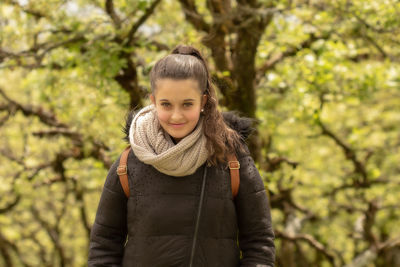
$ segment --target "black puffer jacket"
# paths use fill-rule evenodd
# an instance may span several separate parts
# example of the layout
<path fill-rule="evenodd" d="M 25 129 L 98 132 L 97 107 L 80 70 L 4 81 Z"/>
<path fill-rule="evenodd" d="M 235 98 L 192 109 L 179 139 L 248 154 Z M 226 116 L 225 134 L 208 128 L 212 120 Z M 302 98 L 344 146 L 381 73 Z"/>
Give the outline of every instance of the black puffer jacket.
<path fill-rule="evenodd" d="M 151 166 L 143 163 L 137 159 L 131 151 L 128 158 L 128 172 L 131 195 L 127 200 L 115 171 L 119 163 L 119 159 L 112 165 L 106 180 L 90 237 L 89 266 L 163 267 L 176 266 L 188 266 L 192 247 L 194 231 L 199 203 L 203 172 L 207 168 L 207 176 L 204 199 L 195 249 L 193 266 L 215 267 L 252 266 L 274 266 L 275 252 L 269 205 L 264 185 L 251 157 L 248 153 L 237 154 L 240 165 L 240 185 L 237 197 L 232 199 L 229 169 L 223 167 L 201 167 L 192 175 L 184 177 L 173 177 L 161 173 Z M 248 136 L 250 124 L 248 120 L 238 118 L 232 114 L 224 114 L 227 123 L 244 137 Z M 125 129 L 129 130 L 130 118 Z"/>

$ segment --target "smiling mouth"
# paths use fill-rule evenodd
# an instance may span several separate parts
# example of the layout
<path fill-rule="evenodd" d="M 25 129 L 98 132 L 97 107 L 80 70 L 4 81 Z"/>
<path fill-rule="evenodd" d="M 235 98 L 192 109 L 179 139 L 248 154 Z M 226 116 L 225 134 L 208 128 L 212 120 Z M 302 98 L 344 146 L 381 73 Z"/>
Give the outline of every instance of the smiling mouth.
<path fill-rule="evenodd" d="M 185 123 L 176 124 L 172 123 L 170 123 L 170 127 L 171 126 L 175 128 L 179 128 L 185 125 Z"/>

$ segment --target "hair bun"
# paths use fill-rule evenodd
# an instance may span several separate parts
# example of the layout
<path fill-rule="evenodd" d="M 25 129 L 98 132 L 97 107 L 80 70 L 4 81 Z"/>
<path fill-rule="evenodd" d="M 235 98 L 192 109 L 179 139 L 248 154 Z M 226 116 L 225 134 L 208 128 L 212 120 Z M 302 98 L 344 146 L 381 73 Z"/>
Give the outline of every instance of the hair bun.
<path fill-rule="evenodd" d="M 193 47 L 191 46 L 182 45 L 178 45 L 177 48 L 176 46 L 172 52 L 172 54 L 190 55 L 197 57 L 198 59 L 203 60 L 201 55 L 199 51 Z"/>

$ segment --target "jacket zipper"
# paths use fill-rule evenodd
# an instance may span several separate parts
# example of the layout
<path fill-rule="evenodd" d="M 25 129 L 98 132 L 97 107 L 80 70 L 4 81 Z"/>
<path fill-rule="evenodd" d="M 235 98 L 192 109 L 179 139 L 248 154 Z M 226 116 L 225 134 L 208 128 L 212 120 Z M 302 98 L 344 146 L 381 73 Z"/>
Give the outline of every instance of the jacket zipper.
<path fill-rule="evenodd" d="M 195 230 L 193 240 L 191 251 L 190 259 L 189 263 L 189 267 L 192 267 L 193 265 L 193 261 L 195 252 L 195 248 L 197 240 L 198 231 L 200 218 L 201 216 L 201 212 L 203 203 L 206 180 L 207 170 L 207 165 L 205 165 L 204 169 L 202 185 L 200 198 L 199 202 L 199 206 L 197 214 L 196 222 L 195 226 Z"/>

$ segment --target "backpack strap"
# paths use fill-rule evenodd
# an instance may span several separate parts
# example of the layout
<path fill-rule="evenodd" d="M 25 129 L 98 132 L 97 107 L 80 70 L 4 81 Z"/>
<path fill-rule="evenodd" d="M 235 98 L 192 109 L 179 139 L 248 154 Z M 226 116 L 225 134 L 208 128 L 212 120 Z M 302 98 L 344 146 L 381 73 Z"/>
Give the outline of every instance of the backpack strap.
<path fill-rule="evenodd" d="M 233 198 L 234 198 L 237 196 L 239 188 L 240 182 L 240 173 L 239 175 L 240 164 L 235 154 L 229 154 L 227 158 L 228 158 L 228 166 L 230 170 L 231 182 L 231 186 Z"/>
<path fill-rule="evenodd" d="M 128 146 L 123 152 L 120 158 L 119 167 L 118 165 L 117 172 L 121 185 L 126 196 L 129 198 L 130 192 L 128 180 L 127 167 L 127 161 L 128 155 L 132 147 Z M 228 157 L 228 166 L 230 170 L 231 186 L 233 198 L 237 196 L 239 188 L 240 180 L 240 173 L 239 175 L 240 164 L 237 159 L 235 154 L 229 154 Z"/>
<path fill-rule="evenodd" d="M 118 165 L 117 172 L 118 176 L 124 192 L 127 197 L 129 198 L 130 193 L 128 180 L 127 167 L 127 161 L 130 150 L 131 147 L 129 145 L 123 152 L 120 158 L 119 167 Z"/>

